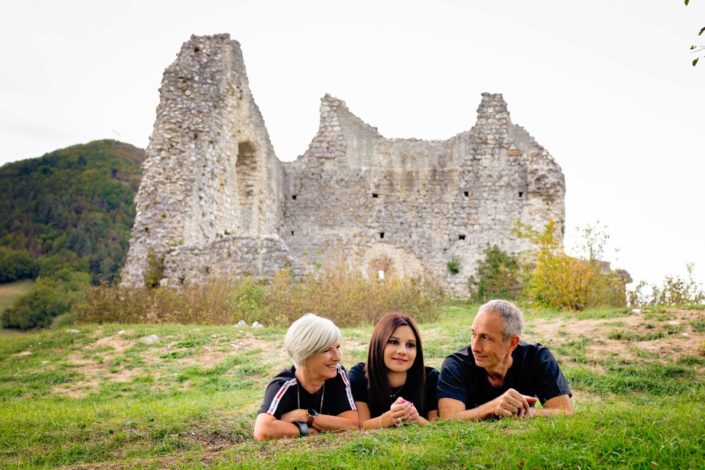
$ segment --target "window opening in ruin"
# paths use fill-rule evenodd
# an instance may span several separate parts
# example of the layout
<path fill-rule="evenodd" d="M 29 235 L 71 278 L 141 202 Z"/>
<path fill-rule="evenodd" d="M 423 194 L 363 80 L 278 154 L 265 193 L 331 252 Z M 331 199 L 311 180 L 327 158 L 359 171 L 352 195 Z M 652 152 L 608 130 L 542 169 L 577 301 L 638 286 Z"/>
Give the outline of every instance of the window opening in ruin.
<path fill-rule="evenodd" d="M 464 195 L 465 197 L 469 197 L 469 191 L 464 191 Z"/>
<path fill-rule="evenodd" d="M 249 141 L 238 143 L 238 153 L 236 163 L 236 170 L 238 190 L 240 198 L 240 203 L 245 206 L 251 205 L 255 190 L 257 170 L 257 164 L 255 146 Z"/>
<path fill-rule="evenodd" d="M 197 45 L 195 48 L 194 46 L 194 52 L 197 53 L 201 50 L 200 49 Z"/>
<path fill-rule="evenodd" d="M 521 198 L 523 197 L 523 193 L 521 190 L 518 194 L 520 199 Z"/>
<path fill-rule="evenodd" d="M 292 200 L 296 200 L 298 195 L 296 194 L 294 194 L 290 197 L 292 197 Z"/>
<path fill-rule="evenodd" d="M 292 230 L 290 232 L 292 236 L 293 236 L 295 232 Z"/>
<path fill-rule="evenodd" d="M 459 240 L 464 240 L 466 239 L 466 235 L 464 234 L 460 234 L 458 237 Z"/>
<path fill-rule="evenodd" d="M 150 229 L 149 231 L 149 227 L 145 227 L 145 232 L 148 233 L 149 233 Z"/>
<path fill-rule="evenodd" d="M 379 194 L 377 193 L 372 193 L 372 198 L 378 198 L 379 196 Z"/>
<path fill-rule="evenodd" d="M 379 232 L 380 239 L 384 239 L 385 233 L 386 232 Z"/>

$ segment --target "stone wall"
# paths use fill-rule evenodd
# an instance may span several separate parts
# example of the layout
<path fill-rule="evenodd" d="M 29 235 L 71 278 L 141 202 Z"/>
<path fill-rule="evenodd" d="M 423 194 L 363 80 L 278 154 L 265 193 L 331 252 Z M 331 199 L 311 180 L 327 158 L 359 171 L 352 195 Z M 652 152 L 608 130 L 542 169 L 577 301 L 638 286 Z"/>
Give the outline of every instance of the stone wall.
<path fill-rule="evenodd" d="M 281 222 L 281 198 L 282 176 L 280 163 L 274 154 L 264 122 L 250 91 L 240 46 L 227 35 L 193 37 L 182 46 L 175 62 L 166 69 L 162 82 L 156 120 L 143 167 L 143 178 L 135 201 L 137 212 L 122 278 L 123 286 L 138 286 L 143 285 L 148 253 L 153 250 L 159 258 L 180 247 L 203 247 L 230 236 L 258 238 L 276 232 Z"/>
<path fill-rule="evenodd" d="M 564 180 L 561 170 L 545 150 L 534 141 L 524 129 L 511 123 L 506 104 L 501 95 L 484 93 L 479 107 L 477 123 L 471 130 L 444 141 L 425 141 L 414 139 L 386 139 L 350 112 L 342 101 L 326 96 L 322 99 L 320 128 L 306 153 L 295 162 L 284 163 L 285 185 L 284 219 L 280 234 L 294 254 L 305 264 L 320 263 L 335 254 L 366 273 L 376 274 L 383 265 L 391 272 L 409 274 L 431 273 L 459 297 L 467 293 L 467 277 L 474 273 L 486 246 L 495 245 L 513 254 L 531 249 L 527 241 L 518 239 L 510 233 L 519 221 L 540 228 L 550 219 L 558 220 L 560 231 L 564 220 Z M 452 259 L 460 264 L 460 272 L 454 275 L 447 268 Z"/>
<path fill-rule="evenodd" d="M 137 197 L 138 211 L 122 285 L 141 286 L 149 249 L 165 257 L 165 283 L 204 282 L 208 275 L 257 275 L 269 278 L 278 269 L 291 266 L 298 275 L 326 263 L 343 262 L 367 275 L 434 276 L 458 297 L 467 295 L 467 277 L 474 274 L 485 248 L 493 244 L 513 254 L 531 250 L 530 243 L 511 234 L 518 221 L 540 229 L 551 219 L 558 221 L 559 237 L 563 234 L 565 185 L 561 168 L 523 128 L 512 123 L 502 95 L 483 93 L 474 127 L 447 140 L 388 139 L 350 112 L 344 102 L 328 95 L 321 100 L 320 126 L 307 151 L 294 162 L 282 163 L 274 156 L 263 121 L 249 91 L 239 46 L 226 35 L 192 38 L 165 73 L 154 132 L 148 151 L 143 182 Z M 452 275 L 447 265 L 457 261 L 461 271 Z"/>

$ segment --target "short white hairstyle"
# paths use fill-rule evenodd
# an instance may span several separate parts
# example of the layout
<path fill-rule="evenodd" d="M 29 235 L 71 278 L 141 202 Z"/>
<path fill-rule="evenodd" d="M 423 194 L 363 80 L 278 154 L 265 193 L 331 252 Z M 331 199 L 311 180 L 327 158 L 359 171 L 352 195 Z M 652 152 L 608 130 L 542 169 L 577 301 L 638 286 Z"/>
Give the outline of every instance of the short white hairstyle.
<path fill-rule="evenodd" d="M 338 341 L 341 337 L 341 333 L 339 329 L 331 320 L 324 318 L 312 313 L 307 313 L 291 324 L 286 334 L 284 341 L 284 348 L 293 361 L 297 368 L 309 357 L 315 353 L 320 351 Z"/>
<path fill-rule="evenodd" d="M 505 300 L 495 299 L 486 303 L 479 308 L 478 315 L 482 313 L 496 313 L 502 319 L 504 328 L 503 335 L 504 342 L 512 337 L 515 336 L 519 337 L 522 333 L 524 324 L 521 311 L 511 302 Z"/>

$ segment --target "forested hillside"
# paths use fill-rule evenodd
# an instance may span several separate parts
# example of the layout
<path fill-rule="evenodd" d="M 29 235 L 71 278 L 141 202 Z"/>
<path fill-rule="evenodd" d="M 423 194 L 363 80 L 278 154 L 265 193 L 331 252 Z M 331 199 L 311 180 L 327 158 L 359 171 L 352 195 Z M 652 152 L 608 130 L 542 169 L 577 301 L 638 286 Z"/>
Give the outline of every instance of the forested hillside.
<path fill-rule="evenodd" d="M 111 140 L 100 140 L 55 151 L 36 158 L 10 163 L 0 167 L 0 255 L 0 261 L 7 260 L 4 268 L 0 266 L 0 282 L 28 277 L 53 275 L 57 270 L 84 271 L 90 273 L 93 283 L 112 282 L 121 267 L 127 249 L 135 212 L 133 200 L 141 179 L 141 164 L 145 157 L 144 151 L 131 145 Z M 29 258 L 35 264 L 29 267 L 21 264 Z"/>

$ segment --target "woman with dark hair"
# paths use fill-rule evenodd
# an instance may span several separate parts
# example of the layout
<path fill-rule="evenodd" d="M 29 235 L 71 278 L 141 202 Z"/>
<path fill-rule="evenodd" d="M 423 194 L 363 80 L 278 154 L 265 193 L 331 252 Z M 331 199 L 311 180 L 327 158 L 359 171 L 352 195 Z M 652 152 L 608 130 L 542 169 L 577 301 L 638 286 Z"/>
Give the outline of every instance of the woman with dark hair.
<path fill-rule="evenodd" d="M 361 427 L 365 429 L 399 426 L 406 423 L 425 424 L 438 416 L 436 394 L 438 371 L 432 368 L 424 366 L 422 344 L 418 329 L 412 318 L 402 313 L 393 312 L 385 315 L 378 321 L 370 341 L 367 362 L 358 364 L 350 369 L 349 376 L 352 392 L 358 411 Z"/>

